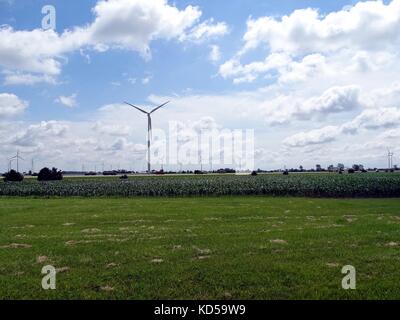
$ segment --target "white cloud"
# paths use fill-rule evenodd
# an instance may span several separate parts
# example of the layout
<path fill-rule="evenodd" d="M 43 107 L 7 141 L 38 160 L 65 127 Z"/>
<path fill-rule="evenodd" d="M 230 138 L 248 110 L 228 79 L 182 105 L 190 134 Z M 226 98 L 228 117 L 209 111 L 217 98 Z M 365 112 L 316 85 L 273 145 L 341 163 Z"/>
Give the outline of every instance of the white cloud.
<path fill-rule="evenodd" d="M 287 138 L 282 142 L 286 145 L 290 147 L 303 147 L 311 145 L 315 145 L 322 144 L 334 141 L 336 137 L 341 132 L 339 127 L 333 126 L 328 126 L 319 129 L 313 130 L 306 132 L 301 132 Z"/>
<path fill-rule="evenodd" d="M 148 75 L 144 77 L 144 79 L 143 77 L 141 81 L 143 85 L 145 85 L 149 84 L 152 79 L 152 75 Z"/>
<path fill-rule="evenodd" d="M 69 108 L 73 108 L 73 107 L 77 106 L 77 100 L 76 102 L 77 94 L 73 94 L 70 96 L 59 96 L 55 101 L 55 102 L 63 105 Z"/>
<path fill-rule="evenodd" d="M 10 81 L 18 84 L 28 82 L 29 84 L 38 83 L 40 74 L 55 77 L 61 73 L 63 55 L 78 50 L 87 57 L 89 57 L 81 49 L 91 49 L 101 52 L 114 48 L 131 50 L 138 52 L 147 59 L 151 57 L 150 45 L 152 41 L 160 39 L 184 41 L 200 41 L 225 34 L 227 27 L 225 23 L 214 23 L 211 19 L 197 25 L 202 13 L 198 7 L 188 6 L 181 10 L 172 5 L 168 4 L 167 0 L 111 0 L 107 1 L 99 0 L 92 10 L 95 17 L 93 22 L 83 27 L 75 27 L 60 34 L 52 30 L 15 30 L 9 26 L 0 26 L 0 66 L 12 71 L 17 71 L 36 75 L 25 76 L 24 82 L 20 76 L 16 81 L 15 75 Z"/>
<path fill-rule="evenodd" d="M 317 9 L 301 9 L 279 18 L 267 16 L 256 19 L 250 18 L 247 23 L 247 30 L 243 38 L 243 46 L 234 57 L 221 65 L 219 74 L 225 78 L 233 78 L 233 83 L 254 82 L 260 74 L 277 75 L 278 81 L 284 84 L 308 80 L 313 77 L 321 78 L 326 77 L 337 78 L 346 77 L 371 71 L 376 71 L 395 62 L 397 58 L 400 41 L 400 36 L 397 31 L 400 26 L 400 0 L 394 0 L 385 5 L 382 1 L 371 1 L 359 2 L 354 6 L 324 15 L 319 14 Z M 264 61 L 256 61 L 243 64 L 240 61 L 246 53 L 257 48 L 263 49 L 267 47 L 267 56 Z M 278 56 L 287 60 L 280 64 L 271 64 L 270 60 Z"/>
<path fill-rule="evenodd" d="M 4 72 L 5 76 L 4 85 L 34 85 L 40 83 L 56 84 L 56 81 L 54 77 L 49 75 L 43 74 L 38 74 L 40 75 L 27 73 L 13 72 Z"/>
<path fill-rule="evenodd" d="M 247 31 L 243 38 L 245 43 L 241 54 L 266 43 L 272 52 L 283 51 L 298 54 L 307 54 L 317 52 L 330 52 L 347 48 L 362 50 L 381 50 L 385 48 L 391 48 L 399 43 L 400 35 L 397 31 L 400 27 L 400 0 L 393 0 L 387 5 L 380 1 L 371 1 L 359 2 L 352 7 L 324 15 L 319 14 L 318 10 L 309 8 L 297 10 L 290 14 L 277 19 L 273 17 L 263 17 L 256 19 L 250 18 L 247 23 Z"/>
<path fill-rule="evenodd" d="M 271 124 L 280 124 L 287 123 L 293 120 L 306 120 L 318 118 L 330 114 L 346 112 L 359 108 L 361 104 L 360 101 L 360 89 L 356 86 L 345 86 L 341 87 L 333 87 L 328 89 L 318 96 L 311 97 L 307 99 L 290 95 L 281 95 L 272 100 L 268 100 L 262 104 L 261 108 L 267 122 Z"/>
<path fill-rule="evenodd" d="M 347 134 L 354 134 L 358 133 L 362 130 L 368 131 L 372 130 L 387 129 L 400 126 L 400 109 L 394 108 L 381 108 L 379 109 L 367 109 L 363 111 L 357 116 L 354 119 L 339 126 L 327 126 L 316 130 L 312 130 L 304 132 L 301 132 L 284 139 L 284 144 L 290 147 L 305 147 L 311 145 L 328 143 L 336 140 L 340 135 Z M 380 136 L 383 140 L 398 134 L 398 130 L 395 129 Z"/>
<path fill-rule="evenodd" d="M 129 126 L 127 125 L 120 125 L 113 123 L 106 123 L 102 121 L 99 121 L 94 124 L 92 128 L 98 132 L 102 134 L 104 134 L 114 136 L 126 136 L 130 134 L 131 130 Z"/>
<path fill-rule="evenodd" d="M 245 80 L 246 78 L 250 82 L 255 79 L 258 74 L 285 67 L 291 62 L 291 58 L 288 55 L 279 53 L 275 53 L 268 56 L 264 61 L 258 62 L 253 62 L 243 66 L 237 58 L 229 60 L 220 66 L 219 73 L 222 77 L 226 78 L 233 77 L 238 77 L 234 80 L 240 79 Z"/>
<path fill-rule="evenodd" d="M 27 101 L 23 101 L 17 96 L 13 94 L 7 93 L 0 93 L 0 118 L 11 117 L 19 115 L 23 113 L 28 106 L 29 105 Z"/>
<path fill-rule="evenodd" d="M 44 139 L 50 139 L 50 140 L 61 137 L 66 133 L 69 128 L 66 124 L 56 121 L 42 121 L 42 123 L 29 125 L 28 128 L 18 133 L 13 137 L 11 139 L 10 143 L 17 146 L 32 146 L 43 143 L 47 140 Z M 52 143 L 55 143 L 54 139 Z"/>
<path fill-rule="evenodd" d="M 167 39 L 180 38 L 191 27 L 197 22 L 201 15 L 200 8 L 189 6 L 182 10 L 168 4 L 166 0 L 155 0 L 151 1 L 143 0 L 111 0 L 109 1 L 99 1 L 93 9 L 96 18 L 87 30 L 90 35 L 90 42 L 93 44 L 103 44 L 107 46 L 118 46 L 140 52 L 144 57 L 150 57 L 150 42 L 157 39 Z"/>
<path fill-rule="evenodd" d="M 221 53 L 220 49 L 218 45 L 211 45 L 210 48 L 211 49 L 209 55 L 209 60 L 212 62 L 218 62 L 221 58 Z"/>
<path fill-rule="evenodd" d="M 343 125 L 343 132 L 349 133 L 353 133 L 357 132 L 361 128 L 369 130 L 381 129 L 385 129 L 393 127 L 396 127 L 400 125 L 400 109 L 396 108 L 380 108 L 376 109 L 369 109 L 365 110 L 353 120 Z"/>
<path fill-rule="evenodd" d="M 187 41 L 200 42 L 218 37 L 224 36 L 229 33 L 229 29 L 226 23 L 222 22 L 214 23 L 214 19 L 210 19 L 205 21 L 197 25 L 186 34 L 183 34 L 180 39 L 183 41 Z"/>

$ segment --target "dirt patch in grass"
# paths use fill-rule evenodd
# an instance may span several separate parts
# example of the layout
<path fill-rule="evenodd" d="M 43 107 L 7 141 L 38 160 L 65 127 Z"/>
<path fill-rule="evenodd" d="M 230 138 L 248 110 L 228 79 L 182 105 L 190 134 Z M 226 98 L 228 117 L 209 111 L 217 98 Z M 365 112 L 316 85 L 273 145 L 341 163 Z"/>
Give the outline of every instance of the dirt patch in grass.
<path fill-rule="evenodd" d="M 38 256 L 36 260 L 36 262 L 40 264 L 45 262 L 49 260 L 50 259 L 46 256 Z"/>
<path fill-rule="evenodd" d="M 279 239 L 274 239 L 269 241 L 272 243 L 275 244 L 287 244 L 289 243 L 285 240 Z"/>
<path fill-rule="evenodd" d="M 96 233 L 101 232 L 101 230 L 97 228 L 87 228 L 89 229 L 85 229 L 80 232 L 84 233 Z"/>
<path fill-rule="evenodd" d="M 159 264 L 164 262 L 164 260 L 163 259 L 155 258 L 157 259 L 153 259 L 152 258 L 151 263 Z"/>
<path fill-rule="evenodd" d="M 65 273 L 70 271 L 70 268 L 66 266 L 65 267 L 57 268 L 56 267 L 56 272 L 59 273 Z"/>
<path fill-rule="evenodd" d="M 14 249 L 25 248 L 30 248 L 33 246 L 28 244 L 12 243 L 12 244 L 1 246 L 0 247 L 1 248 L 5 249 L 8 248 Z"/>

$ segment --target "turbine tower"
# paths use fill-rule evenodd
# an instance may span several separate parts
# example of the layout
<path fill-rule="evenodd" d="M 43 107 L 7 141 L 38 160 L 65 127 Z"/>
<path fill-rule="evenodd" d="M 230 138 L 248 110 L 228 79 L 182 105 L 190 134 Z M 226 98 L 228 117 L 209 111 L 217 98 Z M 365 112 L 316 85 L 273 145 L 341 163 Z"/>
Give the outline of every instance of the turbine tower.
<path fill-rule="evenodd" d="M 393 157 L 394 153 L 390 151 L 389 147 L 388 149 L 388 169 L 392 169 L 393 163 Z"/>
<path fill-rule="evenodd" d="M 138 107 L 127 102 L 124 103 L 130 106 L 147 115 L 148 121 L 148 137 L 147 141 L 148 151 L 148 166 L 147 164 L 148 169 L 149 170 L 147 170 L 150 175 L 151 171 L 151 164 L 150 153 L 151 149 L 152 131 L 152 123 L 151 114 L 163 107 L 171 101 L 168 101 L 157 107 L 152 110 L 153 111 L 148 112 Z"/>

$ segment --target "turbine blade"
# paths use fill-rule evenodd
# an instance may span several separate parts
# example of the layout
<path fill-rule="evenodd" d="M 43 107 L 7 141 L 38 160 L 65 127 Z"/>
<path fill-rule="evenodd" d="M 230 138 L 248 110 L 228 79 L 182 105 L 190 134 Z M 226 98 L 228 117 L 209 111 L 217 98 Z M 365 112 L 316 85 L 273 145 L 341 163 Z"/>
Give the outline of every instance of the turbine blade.
<path fill-rule="evenodd" d="M 150 114 L 165 106 L 167 104 L 171 102 L 169 101 L 168 101 L 163 104 L 157 107 L 150 112 Z"/>
<path fill-rule="evenodd" d="M 147 114 L 149 113 L 140 108 L 127 102 L 124 103 L 142 112 L 146 114 Z"/>

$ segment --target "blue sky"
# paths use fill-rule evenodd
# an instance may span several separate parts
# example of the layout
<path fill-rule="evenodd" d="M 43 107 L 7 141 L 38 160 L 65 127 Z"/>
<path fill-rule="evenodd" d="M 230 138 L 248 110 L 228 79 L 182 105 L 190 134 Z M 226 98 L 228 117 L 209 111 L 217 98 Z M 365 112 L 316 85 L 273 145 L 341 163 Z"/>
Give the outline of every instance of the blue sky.
<path fill-rule="evenodd" d="M 357 161 L 370 166 L 383 166 L 386 160 L 384 155 L 398 131 L 392 120 L 398 117 L 398 90 L 396 80 L 398 47 L 399 1 L 239 1 L 146 1 L 141 0 L 85 1 L 67 1 L 1 0 L 0 5 L 0 23 L 2 27 L 0 51 L 0 92 L 4 99 L 17 99 L 26 105 L 10 113 L 5 112 L 0 121 L 4 130 L 17 127 L 14 138 L 2 132 L 4 158 L 19 149 L 28 156 L 43 162 L 45 152 L 43 122 L 67 128 L 57 138 L 59 145 L 52 161 L 59 166 L 73 169 L 89 155 L 96 154 L 93 163 L 118 161 L 128 166 L 133 159 L 121 155 L 140 147 L 144 140 L 141 115 L 133 113 L 131 121 L 125 118 L 111 124 L 113 116 L 105 120 L 104 105 L 119 115 L 127 111 L 120 104 L 126 100 L 139 105 L 153 105 L 165 99 L 172 100 L 169 109 L 160 114 L 158 124 L 160 128 L 167 128 L 167 118 L 187 122 L 189 127 L 204 117 L 213 119 L 215 126 L 227 128 L 250 128 L 256 130 L 257 166 L 267 168 L 314 166 L 316 162 L 327 165 L 345 161 L 348 166 Z M 133 126 L 128 136 L 112 135 L 100 138 L 93 130 L 93 122 L 112 125 Z M 45 4 L 55 6 L 57 27 L 51 35 L 41 29 L 42 8 Z M 92 139 L 90 149 L 85 141 L 68 151 L 69 159 L 62 155 L 68 141 L 77 141 L 74 130 Z M 110 146 L 114 143 L 124 141 L 125 147 L 111 154 L 95 146 L 107 140 Z M 155 25 L 151 19 L 144 22 L 138 10 L 143 8 L 166 22 Z M 393 88 L 388 94 L 391 105 L 380 104 L 383 89 Z M 358 160 L 350 151 L 349 141 L 354 141 L 360 149 Z M 184 16 L 188 24 L 176 25 L 170 21 Z M 121 22 L 124 5 L 131 16 Z M 148 46 L 152 56 L 144 56 L 143 51 Z M 367 122 L 378 118 L 385 119 L 376 124 Z M 193 35 L 200 29 L 204 31 L 198 38 Z M 213 59 L 209 56 L 213 47 L 216 53 Z M 371 21 L 367 28 L 363 26 L 364 21 Z M 371 137 L 380 137 L 372 144 Z M 25 43 L 26 52 L 19 46 Z M 19 32 L 25 32 L 22 41 Z M 390 23 L 379 25 L 382 20 Z"/>
<path fill-rule="evenodd" d="M 88 51 L 92 62 L 88 64 L 78 51 L 65 56 L 68 61 L 63 66 L 63 73 L 60 78 L 61 86 L 38 85 L 34 87 L 25 87 L 14 88 L 13 92 L 22 97 L 27 96 L 31 102 L 31 109 L 27 118 L 31 120 L 59 120 L 76 119 L 83 112 L 95 109 L 99 106 L 127 99 L 136 103 L 145 103 L 149 94 L 167 95 L 174 93 L 180 93 L 189 88 L 200 93 L 216 93 L 238 89 L 229 82 L 215 76 L 218 72 L 218 65 L 213 65 L 208 61 L 209 47 L 192 44 L 182 46 L 173 41 L 159 41 L 151 44 L 152 59 L 146 62 L 138 54 L 124 50 L 112 50 L 106 53 L 95 54 Z M 203 19 L 213 18 L 217 21 L 226 21 L 231 28 L 231 33 L 217 42 L 226 58 L 231 56 L 241 47 L 241 38 L 246 29 L 246 20 L 250 16 L 255 18 L 266 15 L 278 16 L 287 14 L 300 7 L 315 7 L 324 13 L 339 9 L 353 1 L 303 1 L 299 7 L 299 1 L 236 1 L 178 1 L 174 2 L 178 8 L 184 8 L 190 5 L 199 6 L 203 13 Z M 16 1 L 10 5 L 6 2 L 1 3 L 0 24 L 8 24 L 17 30 L 32 30 L 40 27 L 43 16 L 40 11 L 44 5 L 53 4 L 57 10 L 57 31 L 60 33 L 66 29 L 84 25 L 94 20 L 91 10 L 97 1 L 31 1 Z M 79 97 L 79 110 L 69 110 L 58 107 L 54 101 L 59 95 L 77 93 Z M 261 85 L 267 84 L 269 80 L 241 86 L 243 89 L 256 88 Z M 141 79 L 151 76 L 151 81 L 146 85 L 141 84 Z M 133 85 L 127 80 L 134 77 L 138 82 Z M 254 57 L 261 54 L 254 52 Z"/>

